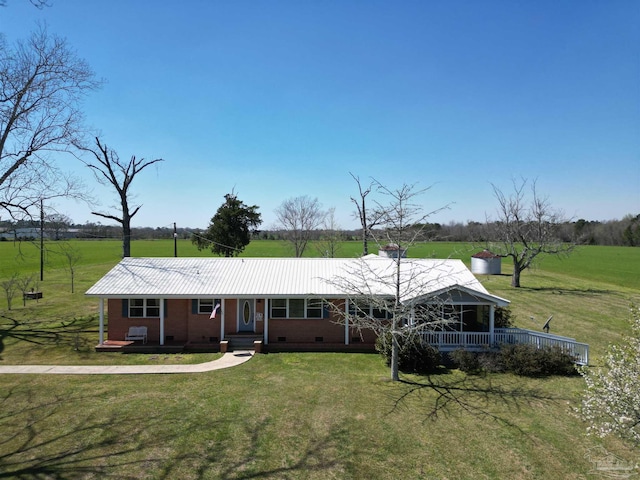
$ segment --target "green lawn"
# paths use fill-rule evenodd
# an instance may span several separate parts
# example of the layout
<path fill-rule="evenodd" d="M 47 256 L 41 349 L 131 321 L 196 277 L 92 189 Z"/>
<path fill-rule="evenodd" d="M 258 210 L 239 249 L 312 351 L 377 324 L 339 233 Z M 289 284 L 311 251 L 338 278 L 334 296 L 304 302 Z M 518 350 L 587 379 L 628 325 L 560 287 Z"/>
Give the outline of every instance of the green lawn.
<path fill-rule="evenodd" d="M 496 479 L 599 478 L 594 463 L 604 451 L 626 462 L 640 463 L 639 452 L 617 440 L 585 437 L 585 424 L 574 414 L 583 386 L 581 377 L 530 379 L 509 375 L 467 376 L 455 370 L 428 377 L 404 376 L 403 383 L 388 382 L 388 370 L 376 354 L 295 354 L 263 354 L 234 369 L 191 375 L 97 376 L 1 375 L 2 409 L 0 415 L 0 478 L 15 478 L 346 479 Z M 628 305 L 640 301 L 639 279 L 628 273 L 640 250 L 585 247 L 567 260 L 544 259 L 535 270 L 523 274 L 523 288 L 511 289 L 508 275 L 481 277 L 489 292 L 511 299 L 517 325 L 538 330 L 549 315 L 554 315 L 550 332 L 570 336 L 591 345 L 592 363 L 598 364 L 608 343 L 628 332 Z M 74 242 L 84 255 L 76 275 L 76 293 L 70 293 L 69 275 L 49 253 L 41 287 L 45 297 L 24 307 L 18 299 L 10 312 L 0 300 L 0 364 L 25 363 L 174 363 L 207 361 L 214 355 L 139 355 L 97 354 L 91 350 L 97 339 L 96 301 L 82 296 L 85 290 L 120 259 L 119 242 Z M 0 281 L 15 272 L 39 272 L 37 250 L 0 241 Z M 426 244 L 412 250 L 413 256 L 453 256 L 468 261 L 473 248 L 457 244 Z M 135 242 L 132 255 L 173 256 L 172 241 Z M 287 247 L 267 242 L 252 242 L 245 255 L 256 256 Z M 179 255 L 204 255 L 185 241 L 178 244 Z M 345 256 L 358 254 L 359 242 L 344 244 Z"/>
<path fill-rule="evenodd" d="M 263 354 L 234 369 L 194 375 L 104 376 L 2 376 L 3 405 L 0 426 L 5 434 L 0 449 L 0 475 L 12 478 L 62 478 L 299 479 L 361 479 L 584 478 L 593 466 L 587 457 L 594 447 L 599 446 L 627 461 L 637 461 L 637 453 L 614 439 L 602 441 L 584 437 L 584 426 L 572 413 L 583 384 L 579 378 L 522 379 L 508 375 L 469 378 L 455 371 L 429 377 L 406 377 L 420 384 L 388 382 L 386 369 L 376 355 L 352 354 Z"/>

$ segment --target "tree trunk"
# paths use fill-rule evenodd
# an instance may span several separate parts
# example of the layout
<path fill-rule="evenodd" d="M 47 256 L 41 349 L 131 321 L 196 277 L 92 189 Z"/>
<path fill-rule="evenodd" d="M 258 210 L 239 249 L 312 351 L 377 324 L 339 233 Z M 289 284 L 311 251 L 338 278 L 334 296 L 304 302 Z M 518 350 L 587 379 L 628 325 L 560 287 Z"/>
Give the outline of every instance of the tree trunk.
<path fill-rule="evenodd" d="M 511 286 L 514 287 L 519 288 L 520 286 L 520 277 L 522 269 L 520 265 L 515 261 L 514 262 L 513 272 L 511 280 Z"/>
<path fill-rule="evenodd" d="M 399 381 L 399 342 L 394 327 L 394 330 L 391 335 L 392 340 L 391 361 L 390 370 L 391 368 L 391 381 Z"/>
<path fill-rule="evenodd" d="M 123 258 L 131 256 L 131 251 L 130 247 L 131 239 L 131 234 L 130 219 L 123 216 Z"/>
<path fill-rule="evenodd" d="M 368 235 L 364 229 L 363 228 L 363 233 L 362 237 L 363 241 L 363 256 L 369 255 L 368 254 Z"/>

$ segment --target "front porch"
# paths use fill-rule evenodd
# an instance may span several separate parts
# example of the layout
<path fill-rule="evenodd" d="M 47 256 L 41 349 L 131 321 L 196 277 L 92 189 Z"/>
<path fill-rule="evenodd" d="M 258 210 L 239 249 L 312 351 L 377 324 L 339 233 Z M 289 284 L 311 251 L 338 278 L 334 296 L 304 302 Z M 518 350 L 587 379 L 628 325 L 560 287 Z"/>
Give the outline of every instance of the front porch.
<path fill-rule="evenodd" d="M 454 331 L 428 332 L 423 334 L 424 341 L 446 353 L 460 348 L 473 351 L 479 351 L 497 348 L 502 344 L 532 344 L 540 348 L 556 346 L 576 358 L 576 363 L 580 365 L 587 365 L 589 358 L 589 345 L 578 342 L 572 338 L 518 328 L 497 328 L 492 332 L 466 332 Z M 140 342 L 108 340 L 96 346 L 96 351 L 107 352 L 138 353 L 179 353 L 184 351 L 215 352 L 220 352 L 220 343 L 197 344 L 189 342 L 172 342 L 161 345 L 157 342 L 150 342 L 146 344 Z M 312 343 L 279 344 L 276 342 L 270 345 L 263 345 L 264 352 L 295 351 L 372 351 L 372 346 L 366 346 L 362 344 Z M 253 342 L 261 339 L 261 335 L 230 335 L 230 349 L 253 349 Z M 246 344 L 241 339 L 249 340 Z"/>

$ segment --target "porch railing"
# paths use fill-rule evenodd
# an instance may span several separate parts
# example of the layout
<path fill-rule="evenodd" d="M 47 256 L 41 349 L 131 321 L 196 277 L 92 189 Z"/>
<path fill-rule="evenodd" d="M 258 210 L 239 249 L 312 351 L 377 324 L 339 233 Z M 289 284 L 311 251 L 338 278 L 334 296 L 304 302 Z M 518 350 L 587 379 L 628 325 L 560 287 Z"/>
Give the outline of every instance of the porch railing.
<path fill-rule="evenodd" d="M 506 328 L 502 329 L 495 329 L 495 340 L 497 344 L 531 344 L 535 345 L 539 348 L 558 346 L 565 352 L 575 357 L 578 364 L 584 365 L 588 365 L 589 348 L 588 344 L 578 342 L 573 338 L 555 335 L 546 333 L 514 328 Z"/>
<path fill-rule="evenodd" d="M 546 333 L 514 328 L 498 328 L 494 330 L 493 339 L 490 332 L 457 332 L 453 331 L 431 332 L 424 332 L 423 337 L 424 341 L 443 350 L 451 350 L 462 348 L 473 350 L 494 348 L 502 344 L 532 344 L 540 348 L 556 346 L 576 358 L 576 363 L 584 365 L 588 364 L 588 358 L 589 348 L 588 344 L 578 343 L 575 339 Z"/>

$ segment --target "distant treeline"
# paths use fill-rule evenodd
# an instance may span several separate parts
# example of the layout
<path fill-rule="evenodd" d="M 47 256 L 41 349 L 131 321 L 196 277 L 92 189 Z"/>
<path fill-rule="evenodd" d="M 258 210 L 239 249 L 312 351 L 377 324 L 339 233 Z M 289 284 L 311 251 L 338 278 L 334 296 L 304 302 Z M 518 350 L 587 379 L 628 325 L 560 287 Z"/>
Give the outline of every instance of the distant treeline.
<path fill-rule="evenodd" d="M 589 221 L 582 219 L 557 225 L 559 240 L 587 245 L 630 246 L 640 246 L 640 215 L 626 215 L 622 220 L 596 221 Z M 465 242 L 481 242 L 496 241 L 491 232 L 496 231 L 494 223 L 469 222 L 451 222 L 447 224 L 434 223 L 422 225 L 424 236 L 423 240 Z M 123 237 L 121 227 L 94 223 L 78 224 L 55 222 L 45 222 L 43 231 L 45 238 L 56 240 L 73 238 L 86 239 L 114 239 Z M 40 226 L 38 222 L 6 222 L 0 222 L 0 240 L 32 240 L 40 237 Z M 174 231 L 173 227 L 141 228 L 134 228 L 132 229 L 133 239 L 174 239 Z M 324 230 L 315 230 L 312 240 L 323 240 L 330 236 L 334 239 L 345 241 L 361 239 L 361 230 L 342 230 L 331 232 Z M 254 233 L 254 239 L 279 240 L 286 239 L 287 232 L 275 230 L 262 230 Z M 179 239 L 188 239 L 201 233 L 204 229 L 177 227 L 175 233 Z"/>

